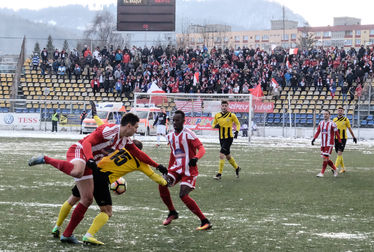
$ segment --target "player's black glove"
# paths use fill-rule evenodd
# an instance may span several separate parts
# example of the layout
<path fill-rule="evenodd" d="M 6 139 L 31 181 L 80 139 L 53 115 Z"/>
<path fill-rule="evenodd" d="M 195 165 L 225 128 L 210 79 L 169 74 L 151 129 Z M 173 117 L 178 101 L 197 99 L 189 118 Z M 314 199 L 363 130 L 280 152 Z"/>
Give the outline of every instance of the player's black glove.
<path fill-rule="evenodd" d="M 168 172 L 167 168 L 161 164 L 159 164 L 156 169 L 162 173 L 164 175 L 166 175 Z"/>
<path fill-rule="evenodd" d="M 219 124 L 216 124 L 214 128 L 220 129 L 218 128 L 220 128 Z"/>
<path fill-rule="evenodd" d="M 353 142 L 357 144 L 357 138 L 355 137 L 353 137 Z"/>
<path fill-rule="evenodd" d="M 314 145 L 315 140 L 314 138 L 311 142 L 312 145 Z"/>
<path fill-rule="evenodd" d="M 197 166 L 196 165 L 198 161 L 198 158 L 194 157 L 196 158 L 191 158 L 189 161 L 188 165 L 191 167 Z"/>
<path fill-rule="evenodd" d="M 238 135 L 238 131 L 235 131 L 234 134 L 234 139 L 237 139 Z"/>
<path fill-rule="evenodd" d="M 87 162 L 86 166 L 87 164 L 87 168 L 88 167 L 94 171 L 97 171 L 98 169 L 97 165 L 95 160 L 91 159 L 90 158 Z"/>
<path fill-rule="evenodd" d="M 94 101 L 90 101 L 91 108 L 92 116 L 93 117 L 97 115 L 96 105 L 95 105 Z"/>

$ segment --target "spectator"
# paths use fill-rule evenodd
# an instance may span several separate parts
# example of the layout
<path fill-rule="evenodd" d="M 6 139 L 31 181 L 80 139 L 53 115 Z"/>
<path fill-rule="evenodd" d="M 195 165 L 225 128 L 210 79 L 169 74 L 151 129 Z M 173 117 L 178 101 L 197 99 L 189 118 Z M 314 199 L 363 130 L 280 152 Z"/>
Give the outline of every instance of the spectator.
<path fill-rule="evenodd" d="M 91 84 L 92 90 L 94 94 L 94 96 L 96 96 L 96 92 L 99 92 L 100 90 L 100 84 L 97 78 L 98 77 L 96 77 L 92 79 Z"/>
<path fill-rule="evenodd" d="M 32 70 L 36 70 L 37 72 L 39 64 L 40 60 L 39 55 L 38 57 L 38 53 L 34 53 L 34 55 L 32 59 Z"/>
<path fill-rule="evenodd" d="M 119 79 L 118 78 L 115 84 L 115 89 L 118 97 L 121 97 L 122 96 L 122 92 L 123 88 L 122 85 L 123 87 L 122 81 Z"/>
<path fill-rule="evenodd" d="M 66 68 L 64 63 L 58 67 L 58 78 L 62 77 L 62 79 L 64 79 L 66 71 Z"/>
<path fill-rule="evenodd" d="M 47 52 L 46 48 L 43 48 L 42 52 L 41 53 L 42 62 L 45 64 L 47 63 L 48 59 L 48 50 Z"/>
<path fill-rule="evenodd" d="M 80 79 L 81 73 L 81 69 L 79 65 L 77 64 L 75 64 L 74 71 L 74 73 L 76 81 L 79 79 Z"/>

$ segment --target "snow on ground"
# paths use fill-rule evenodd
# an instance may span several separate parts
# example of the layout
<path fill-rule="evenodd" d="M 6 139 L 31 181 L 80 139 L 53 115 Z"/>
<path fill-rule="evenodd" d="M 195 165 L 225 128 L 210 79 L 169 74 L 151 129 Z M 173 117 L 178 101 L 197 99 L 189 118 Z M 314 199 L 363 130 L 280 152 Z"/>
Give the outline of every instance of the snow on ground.
<path fill-rule="evenodd" d="M 363 240 L 367 238 L 367 235 L 365 234 L 358 233 L 358 234 L 340 233 L 316 233 L 315 235 L 326 238 L 339 239 L 356 239 Z"/>
<path fill-rule="evenodd" d="M 255 147 L 281 147 L 285 148 L 306 147 L 312 148 L 310 138 L 294 138 L 272 137 L 252 137 L 250 144 L 247 139 L 249 138 L 239 137 L 235 142 L 236 144 L 247 145 Z M 58 132 L 32 131 L 28 131 L 0 130 L 0 137 L 11 138 L 28 138 L 49 139 L 72 140 L 79 140 L 85 137 L 87 135 L 82 135 L 76 132 Z M 367 148 L 374 147 L 374 140 L 365 140 L 361 141 L 357 144 L 353 144 L 352 140 L 348 139 L 349 149 L 363 149 Z M 219 143 L 217 135 L 203 135 L 198 137 L 203 143 L 210 144 L 217 144 Z M 157 136 L 144 136 L 136 135 L 135 138 L 147 144 L 154 144 L 157 140 Z M 321 140 L 317 139 L 314 148 L 317 148 L 319 145 L 320 141 Z M 161 138 L 161 143 L 166 143 L 165 138 Z M 367 154 L 371 153 L 369 150 Z"/>

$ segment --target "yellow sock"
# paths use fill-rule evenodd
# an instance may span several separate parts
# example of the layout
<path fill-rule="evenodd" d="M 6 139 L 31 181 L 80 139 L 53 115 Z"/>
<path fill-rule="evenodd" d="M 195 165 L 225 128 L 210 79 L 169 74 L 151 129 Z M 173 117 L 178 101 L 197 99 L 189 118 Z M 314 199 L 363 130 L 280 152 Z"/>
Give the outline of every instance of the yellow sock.
<path fill-rule="evenodd" d="M 87 232 L 93 236 L 106 224 L 109 218 L 109 217 L 106 213 L 102 212 L 100 212 L 94 219 L 92 224 Z"/>
<path fill-rule="evenodd" d="M 95 114 L 94 119 L 95 121 L 98 126 L 100 126 L 104 124 L 104 122 L 96 115 Z"/>
<path fill-rule="evenodd" d="M 335 162 L 335 167 L 338 168 L 341 162 L 341 156 L 338 155 Z"/>
<path fill-rule="evenodd" d="M 223 169 L 224 167 L 225 159 L 220 159 L 219 162 L 219 169 L 218 173 L 222 174 Z"/>
<path fill-rule="evenodd" d="M 65 201 L 63 205 L 61 206 L 60 210 L 56 224 L 56 226 L 61 226 L 63 222 L 69 213 L 72 207 L 73 206 L 69 204 L 68 201 Z"/>
<path fill-rule="evenodd" d="M 345 168 L 344 163 L 343 156 L 341 156 L 340 160 L 341 168 L 344 169 Z"/>
<path fill-rule="evenodd" d="M 228 160 L 231 165 L 236 169 L 238 168 L 238 166 L 234 158 L 232 157 Z"/>

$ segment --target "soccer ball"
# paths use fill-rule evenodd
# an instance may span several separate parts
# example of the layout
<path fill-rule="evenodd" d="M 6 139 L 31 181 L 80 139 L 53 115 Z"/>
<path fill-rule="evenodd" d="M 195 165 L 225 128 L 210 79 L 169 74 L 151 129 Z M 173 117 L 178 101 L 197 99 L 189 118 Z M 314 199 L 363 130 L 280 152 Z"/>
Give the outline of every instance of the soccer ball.
<path fill-rule="evenodd" d="M 110 188 L 115 194 L 119 195 L 125 193 L 127 189 L 127 184 L 126 180 L 122 177 L 121 177 L 115 181 L 111 184 Z"/>

